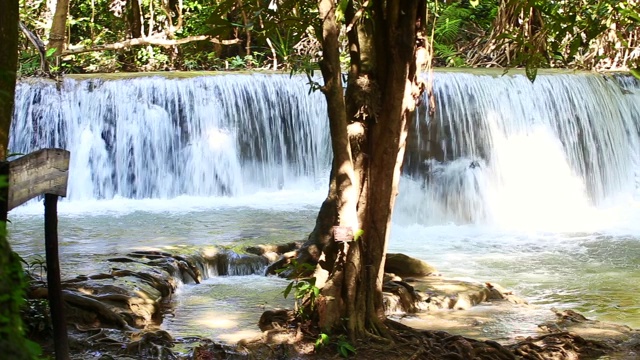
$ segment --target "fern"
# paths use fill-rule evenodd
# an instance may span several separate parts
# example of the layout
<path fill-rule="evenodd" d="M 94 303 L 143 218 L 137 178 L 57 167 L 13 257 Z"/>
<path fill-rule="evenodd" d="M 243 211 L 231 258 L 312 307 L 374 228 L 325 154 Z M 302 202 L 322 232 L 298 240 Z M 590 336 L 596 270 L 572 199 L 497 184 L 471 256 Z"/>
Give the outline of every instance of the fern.
<path fill-rule="evenodd" d="M 435 40 L 441 43 L 451 43 L 455 42 L 459 34 L 462 23 L 469 18 L 472 14 L 471 10 L 460 6 L 459 4 L 455 3 L 444 8 L 436 20 L 434 32 Z"/>
<path fill-rule="evenodd" d="M 469 9 L 461 7 L 457 4 L 452 4 L 443 9 L 443 10 L 436 21 L 434 31 L 435 41 L 442 43 L 451 43 L 457 40 L 460 31 L 462 23 L 472 15 L 472 11 Z"/>
<path fill-rule="evenodd" d="M 454 42 L 460 30 L 461 19 L 451 19 L 447 18 L 442 21 L 441 17 L 436 24 L 436 28 L 434 33 L 436 41 L 444 43 L 449 43 Z"/>
<path fill-rule="evenodd" d="M 439 43 L 434 43 L 434 48 L 436 56 L 443 58 L 448 58 L 457 55 L 457 52 L 452 45 L 443 44 Z"/>

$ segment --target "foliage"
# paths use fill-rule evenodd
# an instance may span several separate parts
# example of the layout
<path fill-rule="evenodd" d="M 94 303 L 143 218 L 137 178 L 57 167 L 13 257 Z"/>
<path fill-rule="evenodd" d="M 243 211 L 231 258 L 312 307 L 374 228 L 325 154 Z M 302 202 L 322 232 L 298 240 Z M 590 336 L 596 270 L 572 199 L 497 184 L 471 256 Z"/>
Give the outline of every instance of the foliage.
<path fill-rule="evenodd" d="M 348 357 L 351 355 L 355 355 L 356 351 L 352 344 L 350 343 L 344 335 L 340 335 L 337 340 L 337 343 L 336 343 L 338 351 L 339 354 L 344 357 Z"/>
<path fill-rule="evenodd" d="M 342 334 L 336 337 L 336 341 L 332 341 L 330 336 L 325 333 L 320 333 L 314 345 L 316 349 L 322 348 L 331 344 L 335 345 L 336 350 L 341 356 L 346 358 L 352 355 L 355 355 L 357 351 L 353 345 L 349 341 L 346 336 Z"/>
<path fill-rule="evenodd" d="M 466 65 L 466 52 L 469 44 L 475 39 L 485 37 L 492 25 L 498 11 L 498 0 L 483 0 L 475 2 L 465 1 L 441 4 L 437 2 L 430 3 L 430 11 L 433 15 L 431 32 L 433 37 L 434 54 L 438 65 L 461 67 Z"/>
<path fill-rule="evenodd" d="M 8 284 L 12 284 L 9 291 L 0 293 L 0 305 L 4 309 L 0 316 L 0 348 L 6 351 L 9 348 L 15 351 L 25 352 L 20 354 L 25 359 L 39 359 L 42 352 L 40 346 L 36 343 L 23 337 L 25 333 L 31 333 L 32 328 L 30 323 L 26 323 L 22 320 L 22 316 L 31 309 L 30 305 L 26 303 L 24 292 L 26 283 L 24 270 L 21 265 L 22 259 L 19 255 L 14 252 L 9 250 L 2 262 L 3 268 L 0 268 L 0 273 L 2 276 L 2 287 L 5 288 Z M 0 241 L 6 242 L 6 222 L 0 222 Z M 8 185 L 4 176 L 0 178 L 0 186 L 4 187 Z M 3 342 L 14 342 L 10 344 L 3 344 Z M 46 323 L 46 318 L 42 318 Z"/>
<path fill-rule="evenodd" d="M 275 69 L 309 73 L 315 71 L 321 51 L 316 35 L 317 2 L 309 0 L 250 1 L 234 0 L 135 0 L 121 1 L 99 0 L 71 1 L 68 24 L 69 45 L 90 47 L 121 42 L 139 37 L 175 40 L 204 35 L 220 41 L 229 41 L 227 45 L 209 41 L 195 41 L 176 46 L 151 45 L 65 55 L 60 59 L 49 59 L 53 65 L 52 70 L 59 73 L 114 71 Z M 538 67 L 567 67 L 588 69 L 637 68 L 640 56 L 638 25 L 640 21 L 638 0 L 565 0 L 557 1 L 535 0 L 463 0 L 459 1 L 429 1 L 428 7 L 436 66 L 522 66 L 530 70 L 532 77 Z M 44 0 L 20 0 L 21 20 L 46 43 L 53 10 Z M 39 54 L 23 39 L 20 46 L 20 75 L 27 76 L 38 74 Z M 337 10 L 338 16 L 344 18 L 347 1 L 341 1 Z M 343 51 L 343 65 L 348 66 L 347 52 Z M 134 7 L 137 3 L 140 15 L 136 21 Z M 343 48 L 347 41 L 342 29 Z"/>
<path fill-rule="evenodd" d="M 20 262 L 24 264 L 26 273 L 28 277 L 34 279 L 36 278 L 43 279 L 45 274 L 47 270 L 46 263 L 46 259 L 41 255 L 36 255 L 28 262 L 21 257 L 18 256 Z"/>
<path fill-rule="evenodd" d="M 23 320 L 26 335 L 32 339 L 50 339 L 53 335 L 53 330 L 49 304 L 48 300 L 42 299 L 27 299 L 21 311 L 21 315 Z"/>
<path fill-rule="evenodd" d="M 320 289 L 315 284 L 316 278 L 306 276 L 304 275 L 314 270 L 313 266 L 308 263 L 300 262 L 293 258 L 288 265 L 276 271 L 276 273 L 288 273 L 293 279 L 283 291 L 284 298 L 287 298 L 292 291 L 294 295 L 294 308 L 297 314 L 304 317 L 308 313 L 304 310 L 308 307 L 310 311 L 314 310 L 316 300 L 320 293 Z"/>
<path fill-rule="evenodd" d="M 317 16 L 316 3 L 310 0 L 254 1 L 228 0 L 134 0 L 122 1 L 100 0 L 71 1 L 67 23 L 69 48 L 77 49 L 99 49 L 95 51 L 67 52 L 60 58 L 54 61 L 59 72 L 90 72 L 172 70 L 202 70 L 267 68 L 276 69 L 290 69 L 315 56 L 319 48 L 314 39 L 311 25 Z M 47 43 L 53 14 L 52 7 L 43 0 L 21 0 L 20 9 L 22 22 L 43 41 Z M 20 75 L 25 76 L 36 74 L 39 62 L 37 53 L 23 35 L 20 46 Z M 134 49 L 127 41 L 141 38 L 143 44 Z M 146 44 L 150 40 L 166 40 L 168 45 Z M 200 37 L 177 45 L 170 45 L 170 41 L 181 41 L 192 37 Z M 122 44 L 104 51 L 99 48 L 114 44 Z"/>
<path fill-rule="evenodd" d="M 640 32 L 640 3 L 636 0 L 621 1 L 613 0 L 564 0 L 551 2 L 539 0 L 508 0 L 501 5 L 494 26 L 494 30 L 485 43 L 483 48 L 472 62 L 478 64 L 489 58 L 492 62 L 505 66 L 524 66 L 530 79 L 534 79 L 537 67 L 567 67 L 587 69 L 603 69 L 638 68 L 640 59 L 640 43 L 638 39 Z"/>

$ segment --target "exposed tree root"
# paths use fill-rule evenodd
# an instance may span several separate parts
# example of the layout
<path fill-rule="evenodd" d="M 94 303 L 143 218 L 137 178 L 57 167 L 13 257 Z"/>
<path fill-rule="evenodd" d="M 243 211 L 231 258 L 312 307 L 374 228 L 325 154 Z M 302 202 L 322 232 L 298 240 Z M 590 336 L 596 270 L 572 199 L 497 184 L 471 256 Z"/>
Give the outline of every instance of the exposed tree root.
<path fill-rule="evenodd" d="M 100 301 L 68 291 L 63 290 L 63 299 L 68 303 L 78 307 L 90 310 L 96 313 L 105 321 L 116 325 L 123 329 L 130 328 L 126 321 L 120 316 L 110 309 Z"/>

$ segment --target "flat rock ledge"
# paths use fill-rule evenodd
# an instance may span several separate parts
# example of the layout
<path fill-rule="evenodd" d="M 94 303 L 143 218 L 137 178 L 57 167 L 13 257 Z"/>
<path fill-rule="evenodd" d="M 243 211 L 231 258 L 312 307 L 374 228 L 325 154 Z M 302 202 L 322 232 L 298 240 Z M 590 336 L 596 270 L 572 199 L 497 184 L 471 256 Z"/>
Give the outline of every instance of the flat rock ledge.
<path fill-rule="evenodd" d="M 268 246 L 240 249 L 214 248 L 183 250 L 178 254 L 161 251 L 134 251 L 122 256 L 116 255 L 108 259 L 108 270 L 96 274 L 75 276 L 62 281 L 64 307 L 70 338 L 70 348 L 76 359 L 97 359 L 104 353 L 147 359 L 173 359 L 177 358 L 171 349 L 177 341 L 165 331 L 157 330 L 170 301 L 180 283 L 199 283 L 204 279 L 214 276 L 263 274 L 266 266 L 284 253 L 298 246 L 295 242 L 272 247 Z M 25 317 L 31 336 L 43 343 L 46 351 L 51 345 L 51 328 L 46 301 L 48 293 L 44 278 L 31 272 L 27 300 L 30 305 Z M 221 345 L 227 353 L 233 351 Z M 191 339 L 179 341 L 197 341 Z"/>
<path fill-rule="evenodd" d="M 265 312 L 259 324 L 264 333 L 258 338 L 244 340 L 234 346 L 218 343 L 198 337 L 175 339 L 166 331 L 158 330 L 166 305 L 180 283 L 199 283 L 210 276 L 264 274 L 270 265 L 293 256 L 299 243 L 264 245 L 235 250 L 221 248 L 186 251 L 178 255 L 160 251 L 137 251 L 108 259 L 110 271 L 91 275 L 82 275 L 63 281 L 63 295 L 70 334 L 70 344 L 73 359 L 291 359 L 335 359 L 336 349 L 314 349 L 315 338 L 309 338 L 293 320 L 290 310 L 272 310 Z M 607 355 L 612 359 L 640 359 L 640 333 L 628 327 L 591 320 L 570 310 L 555 310 L 556 321 L 540 325 L 541 335 L 518 340 L 515 344 L 504 346 L 494 341 L 480 341 L 440 331 L 420 331 L 392 321 L 390 326 L 401 334 L 411 334 L 418 339 L 404 350 L 387 346 L 373 346 L 369 343 L 356 343 L 356 359 L 386 358 L 397 359 L 594 359 Z M 388 315 L 408 314 L 440 310 L 466 310 L 475 305 L 496 302 L 526 305 L 524 300 L 494 284 L 467 282 L 443 278 L 429 263 L 401 254 L 388 254 L 384 288 L 385 309 Z M 30 301 L 40 301 L 48 296 L 43 280 L 33 277 L 28 294 Z M 41 328 L 37 336 L 47 348 L 47 326 L 36 325 Z M 175 350 L 178 345 L 183 351 Z"/>
<path fill-rule="evenodd" d="M 440 310 L 465 310 L 482 303 L 505 301 L 514 304 L 528 304 L 525 300 L 495 284 L 489 283 L 479 283 L 449 279 L 442 277 L 438 271 L 431 265 L 421 260 L 413 258 L 403 254 L 387 254 L 383 290 L 383 299 L 387 315 L 410 314 L 420 312 Z"/>

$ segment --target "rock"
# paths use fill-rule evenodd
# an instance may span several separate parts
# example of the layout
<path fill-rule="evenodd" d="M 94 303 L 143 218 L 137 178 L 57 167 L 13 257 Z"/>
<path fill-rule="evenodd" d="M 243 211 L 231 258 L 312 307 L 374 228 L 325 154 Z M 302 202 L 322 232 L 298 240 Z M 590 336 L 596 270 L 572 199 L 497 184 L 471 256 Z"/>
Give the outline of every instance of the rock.
<path fill-rule="evenodd" d="M 386 255 L 385 272 L 394 274 L 401 277 L 410 276 L 424 276 L 433 275 L 437 273 L 436 269 L 424 261 L 401 254 L 390 253 Z"/>
<path fill-rule="evenodd" d="M 385 273 L 383 279 L 383 283 L 386 283 L 390 281 L 402 281 L 404 280 L 400 277 L 392 273 Z"/>
<path fill-rule="evenodd" d="M 296 250 L 300 247 L 300 243 L 294 242 L 289 243 L 276 245 L 260 245 L 247 247 L 245 250 L 248 253 L 256 255 L 264 255 L 268 253 L 272 253 L 281 254 L 292 251 Z"/>
<path fill-rule="evenodd" d="M 396 312 L 415 313 L 418 309 L 416 305 L 421 299 L 420 299 L 412 286 L 402 281 L 389 281 L 383 285 L 383 292 L 395 295 L 396 298 L 387 296 L 386 301 L 386 307 L 391 312 L 398 313 Z"/>
<path fill-rule="evenodd" d="M 525 305 L 529 303 L 525 300 L 515 295 L 512 291 L 508 291 L 496 284 L 490 283 L 488 282 L 484 284 L 488 290 L 488 295 L 487 300 L 505 300 L 511 303 L 516 304 Z"/>
<path fill-rule="evenodd" d="M 259 320 L 258 325 L 261 331 L 266 331 L 285 327 L 288 321 L 292 320 L 289 311 L 285 310 L 266 310 L 261 316 Z"/>

